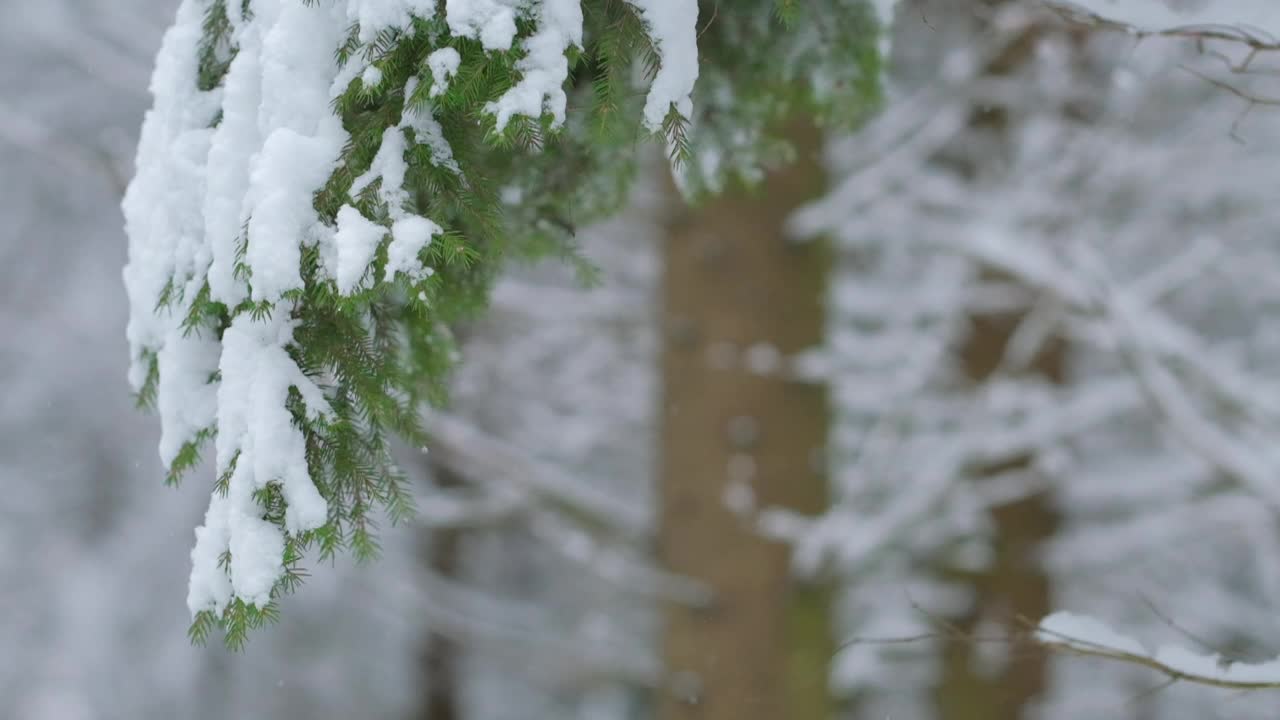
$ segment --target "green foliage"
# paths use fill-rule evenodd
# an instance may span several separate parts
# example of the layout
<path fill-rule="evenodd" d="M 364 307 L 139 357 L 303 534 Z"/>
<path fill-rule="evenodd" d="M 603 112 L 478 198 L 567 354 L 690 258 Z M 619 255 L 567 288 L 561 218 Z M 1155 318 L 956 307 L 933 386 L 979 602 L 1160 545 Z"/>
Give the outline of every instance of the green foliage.
<path fill-rule="evenodd" d="M 729 185 L 753 185 L 762 179 L 765 168 L 788 161 L 793 150 L 783 138 L 787 121 L 800 117 L 813 118 L 822 128 L 847 132 L 860 124 L 880 100 L 881 60 L 877 49 L 878 23 L 873 7 L 861 0 L 739 0 L 731 5 L 720 0 L 703 0 L 702 17 L 707 19 L 699 38 L 701 61 L 692 129 L 686 142 L 693 151 L 681 170 L 683 190 L 693 198 L 722 191 Z"/>
<path fill-rule="evenodd" d="M 376 85 L 355 77 L 333 105 L 350 137 L 337 168 L 313 201 L 321 220 L 331 225 L 345 204 L 388 229 L 365 280 L 355 292 L 343 295 L 323 270 L 318 248 L 302 244 L 302 288 L 286 295 L 296 326 L 289 352 L 301 370 L 324 389 L 334 412 L 327 418 L 310 417 L 296 393 L 289 405 L 304 435 L 309 473 L 329 507 L 328 523 L 313 531 L 286 535 L 285 572 L 264 608 L 235 599 L 220 613 L 200 612 L 189 629 L 193 641 L 202 642 L 219 627 L 230 647 L 241 647 L 250 631 L 278 617 L 276 600 L 302 582 L 301 557 L 312 547 L 325 560 L 346 549 L 362 560 L 377 555 L 374 512 L 385 511 L 393 523 L 414 514 L 406 480 L 391 458 L 392 437 L 420 447 L 428 440 L 415 411 L 423 402 L 444 403 L 447 373 L 457 352 L 449 327 L 483 309 L 490 285 L 506 260 L 554 255 L 575 263 L 587 281 L 594 271 L 575 246 L 576 229 L 621 205 L 637 167 L 638 145 L 650 135 L 641 124 L 644 89 L 660 63 L 639 16 L 624 0 L 584 0 L 584 47 L 571 50 L 568 117 L 558 128 L 551 118 L 514 118 L 501 131 L 485 108 L 520 80 L 520 43 L 510 51 L 486 51 L 478 41 L 451 35 L 441 12 L 431 19 L 415 18 L 411 30 L 388 30 L 363 43 L 355 26 L 337 54 L 339 63 L 364 62 L 381 72 Z M 744 0 L 702 8 L 702 70 L 694 118 L 684 118 L 672 108 L 663 128 L 671 157 L 697 192 L 716 189 L 724 177 L 749 179 L 786 151 L 771 134 L 786 117 L 805 112 L 836 125 L 856 122 L 877 95 L 874 21 L 862 0 Z M 428 218 L 444 228 L 419 258 L 434 274 L 385 278 L 393 211 L 379 193 L 379 180 L 353 195 L 352 182 L 369 170 L 389 128 L 406 135 L 405 211 Z M 218 87 L 235 55 L 226 2 L 242 2 L 243 13 L 252 12 L 251 0 L 214 0 L 205 19 L 197 79 L 202 89 Z M 246 301 L 233 308 L 211 300 L 207 284 L 190 303 L 183 329 L 219 339 L 236 315 L 269 315 L 272 303 Z M 427 57 L 444 46 L 456 49 L 462 61 L 443 93 L 433 87 Z M 452 153 L 452 162 L 401 120 L 412 109 L 434 118 Z M 179 453 L 168 474 L 171 483 L 196 464 L 213 428 L 198 433 Z M 270 483 L 257 497 L 266 519 L 284 527 L 284 501 L 278 486 Z M 155 357 L 138 400 L 146 405 L 155 399 Z M 242 245 L 236 276 L 253 283 Z M 534 31 L 530 15 L 517 23 L 520 38 Z M 159 305 L 176 306 L 177 290 L 170 286 Z M 218 480 L 218 491 L 225 493 L 234 461 Z"/>

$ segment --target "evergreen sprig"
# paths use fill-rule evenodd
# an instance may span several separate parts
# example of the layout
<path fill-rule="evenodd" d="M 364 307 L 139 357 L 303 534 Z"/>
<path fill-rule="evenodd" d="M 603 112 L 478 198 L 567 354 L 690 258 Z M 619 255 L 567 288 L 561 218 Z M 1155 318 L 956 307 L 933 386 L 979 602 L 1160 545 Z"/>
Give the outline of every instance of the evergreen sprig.
<path fill-rule="evenodd" d="M 192 299 L 179 297 L 181 284 L 172 282 L 160 296 L 156 312 L 185 307 L 184 331 L 219 339 L 239 314 L 263 317 L 286 307 L 295 325 L 288 351 L 302 372 L 324 390 L 333 412 L 311 417 L 294 390 L 288 408 L 304 436 L 309 474 L 328 505 L 328 521 L 317 529 L 285 535 L 284 573 L 262 608 L 235 598 L 220 612 L 197 612 L 189 636 L 200 643 L 220 628 L 229 647 L 242 647 L 250 631 L 278 618 L 277 600 L 302 582 L 301 558 L 313 547 L 323 561 L 346 549 L 360 560 L 377 556 L 375 512 L 385 511 L 392 522 L 413 516 L 412 496 L 390 453 L 392 437 L 421 447 L 427 440 L 416 410 L 422 402 L 444 403 L 447 373 L 458 352 L 449 327 L 483 309 L 492 281 L 507 260 L 554 255 L 576 264 L 585 280 L 594 270 L 575 246 L 577 228 L 620 207 L 636 171 L 639 143 L 652 135 L 642 123 L 643 82 L 658 72 L 660 57 L 636 8 L 623 0 L 583 0 L 584 41 L 569 51 L 568 110 L 565 122 L 517 116 L 500 129 L 487 107 L 520 81 L 521 42 L 508 51 L 486 50 L 477 40 L 451 35 L 442 11 L 363 41 L 359 27 L 352 27 L 335 54 L 340 65 L 357 62 L 377 70 L 354 77 L 332 106 L 350 137 L 330 178 L 313 199 L 320 221 L 332 226 L 344 204 L 387 229 L 361 285 L 344 294 L 324 270 L 318 247 L 302 243 L 302 286 L 275 302 L 245 300 L 232 308 L 212 299 L 207 282 Z M 661 128 L 671 156 L 696 194 L 717 188 L 725 177 L 749 180 L 783 150 L 777 132 L 784 118 L 802 111 L 833 122 L 854 122 L 876 98 L 875 26 L 864 0 L 743 0 L 705 4 L 700 42 L 702 78 L 691 119 L 672 108 Z M 245 18 L 253 12 L 252 0 L 211 0 L 198 53 L 198 85 L 203 91 L 220 87 L 236 53 L 227 2 L 237 2 Z M 432 274 L 386 277 L 391 226 L 398 210 L 428 218 L 443 228 L 419 257 Z M 404 207 L 388 207 L 378 180 L 353 193 L 353 182 L 371 168 L 388 131 L 406 135 Z M 215 437 L 212 426 L 194 434 L 170 464 L 167 482 L 174 483 L 199 461 L 201 448 Z M 435 88 L 427 57 L 444 47 L 457 51 L 460 61 L 446 88 Z M 281 488 L 273 481 L 256 495 L 263 518 L 283 528 L 286 508 Z M 453 156 L 446 161 L 435 144 L 402 122 L 409 111 L 433 117 Z M 137 400 L 154 404 L 158 380 L 156 356 L 145 354 L 148 371 Z M 517 22 L 518 38 L 536 31 L 536 18 L 527 4 Z M 252 284 L 243 231 L 235 277 Z M 216 491 L 226 493 L 235 458 L 217 480 Z M 705 158 L 718 154 L 723 160 L 714 166 Z"/>

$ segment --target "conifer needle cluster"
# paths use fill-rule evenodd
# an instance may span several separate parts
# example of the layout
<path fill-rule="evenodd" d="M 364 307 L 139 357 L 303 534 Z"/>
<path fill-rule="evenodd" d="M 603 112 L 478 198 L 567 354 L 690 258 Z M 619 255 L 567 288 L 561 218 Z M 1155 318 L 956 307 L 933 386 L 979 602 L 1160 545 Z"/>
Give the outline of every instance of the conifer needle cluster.
<path fill-rule="evenodd" d="M 196 642 L 221 627 L 233 648 L 242 645 L 249 630 L 277 617 L 276 599 L 302 582 L 302 558 L 311 549 L 324 561 L 347 549 L 360 559 L 376 555 L 375 515 L 399 521 L 414 514 L 406 479 L 391 457 L 393 438 L 424 447 L 430 431 L 418 422 L 421 403 L 442 403 L 456 348 L 449 327 L 483 308 L 491 281 L 508 260 L 559 255 L 591 277 L 591 264 L 575 248 L 576 229 L 622 204 L 646 139 L 663 141 L 690 196 L 761 177 L 761 168 L 787 154 L 778 128 L 799 112 L 836 125 L 851 125 L 873 104 L 877 91 L 876 19 L 864 0 L 744 0 L 697 3 L 679 0 L 184 0 L 158 58 L 152 89 L 157 101 L 144 126 L 136 175 L 124 202 L 131 251 L 125 279 L 131 302 L 132 381 L 142 404 L 158 408 L 163 420 L 161 452 L 172 484 L 197 465 L 206 445 L 216 447 L 216 486 L 205 525 L 198 529 L 189 599 Z"/>

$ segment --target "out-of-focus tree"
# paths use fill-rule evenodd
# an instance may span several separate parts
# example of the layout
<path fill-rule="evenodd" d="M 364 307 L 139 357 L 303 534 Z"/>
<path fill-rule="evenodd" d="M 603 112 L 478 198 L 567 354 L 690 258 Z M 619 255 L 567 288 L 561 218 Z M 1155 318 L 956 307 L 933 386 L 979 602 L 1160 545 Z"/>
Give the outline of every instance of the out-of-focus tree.
<path fill-rule="evenodd" d="M 419 498 L 420 521 L 428 527 L 459 529 L 458 563 L 450 577 L 433 571 L 417 587 L 428 625 L 452 646 L 457 683 L 453 689 L 462 718 L 632 717 L 663 679 L 655 657 L 653 604 L 659 597 L 692 604 L 707 600 L 702 585 L 660 572 L 648 556 L 653 524 L 650 476 L 654 429 L 656 246 L 658 199 L 650 180 L 640 184 L 627 210 L 606 223 L 579 230 L 581 246 L 599 270 L 599 284 L 586 290 L 570 269 L 551 262 L 514 270 L 495 284 L 492 307 L 483 319 L 467 325 L 461 341 L 462 358 L 452 386 L 451 410 L 430 416 L 433 438 L 427 458 L 457 475 L 461 485 L 429 491 Z"/>
<path fill-rule="evenodd" d="M 801 558 L 865 573 L 870 558 L 882 565 L 911 562 L 933 538 L 953 562 L 987 564 L 999 557 L 964 557 L 965 537 L 995 541 L 991 508 L 1049 490 L 1064 521 L 1039 560 L 1054 580 L 1054 606 L 1093 613 L 1149 643 L 1169 641 L 1227 655 L 1224 664 L 1275 655 L 1276 641 L 1257 612 L 1275 603 L 1273 500 L 1278 490 L 1268 372 L 1277 360 L 1270 319 L 1277 254 L 1269 177 L 1277 149 L 1266 107 L 1242 116 L 1252 97 L 1266 97 L 1266 53 L 1253 56 L 1250 74 L 1233 73 L 1254 51 L 1236 38 L 1142 36 L 1058 16 L 1060 32 L 1089 33 L 1082 47 L 1042 37 L 1021 73 L 984 78 L 982 48 L 1013 38 L 1044 5 L 1018 2 L 996 13 L 987 36 L 960 43 L 949 57 L 920 66 L 943 69 L 942 76 L 907 85 L 865 132 L 836 148 L 834 158 L 846 176 L 830 197 L 798 216 L 797 227 L 835 232 L 863 283 L 835 288 L 836 307 L 850 311 L 850 324 L 828 338 L 833 350 L 810 358 L 816 375 L 835 377 L 838 409 L 866 407 L 870 431 L 854 433 L 861 475 L 844 484 L 864 506 L 839 505 L 801 541 Z M 1034 710 L 1048 717 L 1110 716 L 1133 711 L 1155 717 L 1266 717 L 1267 699 L 1184 685 L 1152 692 L 1172 679 L 1146 668 L 1099 668 L 1065 658 L 1053 661 L 1048 693 Z M 976 388 L 964 382 L 963 343 L 974 315 L 1021 316 L 990 379 Z M 982 642 L 995 628 L 955 636 L 989 663 L 993 678 L 1021 660 L 1020 645 Z M 1072 348 L 1058 386 L 1021 374 L 1045 348 L 1063 342 Z M 915 3 L 903 3 L 897 20 L 942 39 L 955 28 Z M 1011 118 L 998 143 L 971 123 L 974 107 L 1002 107 Z M 951 146 L 987 163 L 989 171 L 966 177 L 932 160 Z M 857 643 L 837 672 L 875 678 L 875 646 Z M 892 633 L 864 624 L 850 633 L 865 636 L 955 631 L 923 616 Z M 1035 456 L 1033 467 L 979 482 L 980 469 L 1019 456 Z M 895 45 L 896 67 L 907 74 L 922 43 Z M 873 348 L 880 363 L 850 362 L 856 348 Z M 874 468 L 887 475 L 881 496 L 870 495 Z"/>
<path fill-rule="evenodd" d="M 826 680 L 832 640 L 828 588 L 792 577 L 789 544 L 762 531 L 756 522 L 756 505 L 813 514 L 826 507 L 825 451 L 828 413 L 823 389 L 782 376 L 781 358 L 820 343 L 824 325 L 823 304 L 829 258 L 823 243 L 790 241 L 783 230 L 789 214 L 822 191 L 821 136 L 813 126 L 798 120 L 791 134 L 797 157 L 792 163 L 771 170 L 757 189 L 727 193 L 703 206 L 676 213 L 664 245 L 662 323 L 664 340 L 659 489 L 661 511 L 657 549 L 666 569 L 706 582 L 715 596 L 709 608 L 672 604 L 665 616 L 664 657 L 674 682 L 657 709 L 662 720 L 704 719 L 828 718 L 830 703 Z"/>

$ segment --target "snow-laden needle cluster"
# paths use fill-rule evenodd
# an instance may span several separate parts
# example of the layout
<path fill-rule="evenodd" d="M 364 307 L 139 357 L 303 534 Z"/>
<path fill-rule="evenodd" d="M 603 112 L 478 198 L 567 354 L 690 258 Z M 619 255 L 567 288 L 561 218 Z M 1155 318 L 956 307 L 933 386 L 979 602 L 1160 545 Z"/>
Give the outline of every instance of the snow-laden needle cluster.
<path fill-rule="evenodd" d="M 598 4 L 589 23 L 579 0 L 448 0 L 358 0 L 304 3 L 300 0 L 185 0 L 163 42 L 151 86 L 156 101 L 144 124 L 134 179 L 123 202 L 131 250 L 124 276 L 130 303 L 131 384 L 162 416 L 161 456 L 174 478 L 195 463 L 201 443 L 213 439 L 219 485 L 195 541 L 188 604 L 198 624 L 233 615 L 257 619 L 291 574 L 302 547 L 316 540 L 327 553 L 344 544 L 371 552 L 365 513 L 375 501 L 404 513 L 406 500 L 387 454 L 382 428 L 415 433 L 412 398 L 449 358 L 445 322 L 475 294 L 504 235 L 499 197 L 519 206 L 508 214 L 554 227 L 560 207 L 596 169 L 572 132 L 551 151 L 537 152 L 566 122 L 571 66 L 587 55 L 609 82 L 634 59 L 648 59 L 656 69 L 642 112 L 617 121 L 657 133 L 688 116 L 697 72 L 694 0 L 653 0 Z M 528 158 L 547 154 L 583 175 L 530 181 Z M 607 48 L 587 47 L 583 32 L 609 23 L 632 29 Z M 543 227 L 543 244 L 561 239 Z"/>
<path fill-rule="evenodd" d="M 448 324 L 484 304 L 490 283 L 507 255 L 559 254 L 574 259 L 575 227 L 620 205 L 636 166 L 638 139 L 663 136 L 691 194 L 719 187 L 726 178 L 757 179 L 765 163 L 787 156 L 779 129 L 796 111 L 849 125 L 874 102 L 878 86 L 877 21 L 867 0 L 748 0 L 702 18 L 695 0 L 184 0 L 159 54 L 152 84 L 155 103 L 144 124 L 135 177 L 123 202 L 131 251 L 124 277 L 130 301 L 131 382 L 142 400 L 159 408 L 163 425 L 160 452 L 173 480 L 197 463 L 203 443 L 216 443 L 217 492 L 197 536 L 188 601 L 197 640 L 221 623 L 234 643 L 273 613 L 272 599 L 298 582 L 300 553 L 314 542 L 325 558 L 345 546 L 364 556 L 376 551 L 367 512 L 385 505 L 394 519 L 410 512 L 408 495 L 387 450 L 389 435 L 422 443 L 417 410 L 423 399 L 438 400 L 454 353 Z"/>

